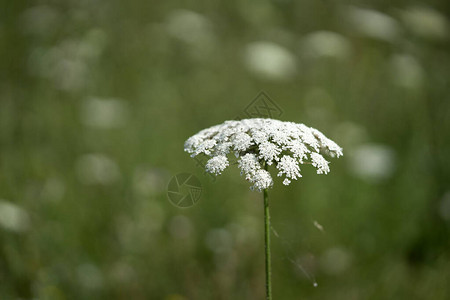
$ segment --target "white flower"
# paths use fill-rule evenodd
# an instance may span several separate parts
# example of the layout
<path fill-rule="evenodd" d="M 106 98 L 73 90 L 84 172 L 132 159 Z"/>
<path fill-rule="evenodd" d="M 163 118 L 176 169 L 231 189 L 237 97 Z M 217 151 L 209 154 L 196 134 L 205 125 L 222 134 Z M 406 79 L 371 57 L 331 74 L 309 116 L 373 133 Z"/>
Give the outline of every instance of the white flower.
<path fill-rule="evenodd" d="M 193 154 L 194 155 L 190 155 L 193 157 L 201 153 L 208 155 L 210 154 L 211 150 L 217 143 L 215 140 L 211 140 L 205 140 L 200 143 L 196 148 L 196 149 Z"/>
<path fill-rule="evenodd" d="M 273 143 L 266 141 L 259 145 L 259 151 L 260 155 L 258 156 L 259 158 L 265 160 L 268 165 L 272 165 L 273 160 L 279 160 L 278 156 L 281 152 L 281 149 Z"/>
<path fill-rule="evenodd" d="M 300 164 L 308 163 L 315 167 L 318 174 L 327 174 L 329 170 L 328 161 L 318 152 L 322 151 L 333 157 L 343 156 L 342 149 L 336 143 L 329 139 L 318 130 L 305 125 L 271 119 L 254 118 L 237 121 L 226 121 L 222 124 L 205 129 L 188 139 L 185 143 L 185 150 L 193 157 L 202 153 L 210 157 L 206 165 L 206 171 L 216 175 L 220 174 L 229 164 L 227 156 L 232 150 L 238 159 L 238 166 L 246 179 L 254 185 L 250 188 L 261 191 L 273 186 L 273 180 L 266 168 L 275 161 L 279 176 L 286 175 L 283 184 L 288 185 L 291 181 L 303 177 L 300 173 Z"/>
<path fill-rule="evenodd" d="M 342 148 L 339 146 L 333 141 L 329 139 L 322 133 L 318 130 L 316 129 L 312 129 L 312 132 L 314 135 L 320 142 L 323 146 L 322 147 L 326 149 L 329 155 L 333 157 L 335 156 L 339 157 L 343 155 Z"/>
<path fill-rule="evenodd" d="M 252 138 L 247 134 L 243 132 L 239 132 L 234 135 L 233 138 L 232 144 L 235 150 L 240 151 L 245 151 L 248 147 L 252 145 Z"/>
<path fill-rule="evenodd" d="M 218 155 L 225 155 L 229 154 L 231 148 L 233 144 L 230 142 L 222 142 L 224 143 L 219 143 L 217 146 L 216 151 Z"/>
<path fill-rule="evenodd" d="M 279 171 L 278 176 L 282 176 L 284 173 L 288 179 L 283 182 L 283 184 L 288 185 L 290 182 L 289 178 L 290 179 L 296 179 L 303 176 L 300 173 L 300 168 L 296 159 L 290 156 L 284 155 L 280 160 L 278 164 L 277 163 L 277 168 Z"/>
<path fill-rule="evenodd" d="M 267 170 L 262 170 L 262 169 L 257 171 L 251 179 L 250 181 L 255 184 L 251 187 L 251 189 L 255 189 L 259 191 L 261 191 L 270 187 L 272 187 L 273 183 L 273 180 L 270 174 Z"/>
<path fill-rule="evenodd" d="M 223 155 L 219 155 L 212 158 L 207 162 L 205 167 L 208 172 L 216 175 L 220 175 L 223 170 L 229 165 L 228 159 L 227 157 Z"/>
<path fill-rule="evenodd" d="M 261 166 L 257 158 L 254 154 L 248 153 L 241 157 L 241 158 L 238 162 L 238 166 L 241 170 L 241 175 L 245 174 L 247 180 L 250 180 L 251 176 L 252 178 L 256 172 L 261 169 Z"/>
<path fill-rule="evenodd" d="M 318 153 L 311 153 L 311 155 L 312 165 L 317 168 L 317 174 L 326 174 L 330 171 L 329 166 L 328 167 L 329 162 L 325 160 L 323 156 Z"/>
<path fill-rule="evenodd" d="M 303 159 L 307 159 L 307 153 L 311 152 L 310 151 L 307 147 L 302 141 L 297 139 L 290 142 L 290 143 L 284 148 L 289 150 L 293 153 L 293 157 L 299 159 L 300 163 L 303 163 Z"/>
<path fill-rule="evenodd" d="M 267 141 L 269 136 L 268 132 L 266 132 L 260 129 L 250 129 L 251 134 L 253 139 L 256 144 L 260 144 L 264 142 L 265 141 Z"/>

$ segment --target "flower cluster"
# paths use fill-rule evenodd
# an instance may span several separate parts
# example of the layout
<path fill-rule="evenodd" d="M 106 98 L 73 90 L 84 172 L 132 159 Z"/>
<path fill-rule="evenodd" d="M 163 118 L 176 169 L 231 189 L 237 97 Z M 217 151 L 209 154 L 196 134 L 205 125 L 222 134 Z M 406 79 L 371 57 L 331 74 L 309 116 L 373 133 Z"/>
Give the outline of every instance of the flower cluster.
<path fill-rule="evenodd" d="M 325 153 L 333 157 L 343 156 L 342 148 L 316 129 L 300 124 L 270 119 L 255 118 L 238 121 L 227 121 L 222 124 L 205 129 L 188 139 L 185 143 L 185 151 L 190 153 L 192 157 L 201 154 L 211 157 L 206 164 L 206 171 L 218 176 L 229 165 L 228 154 L 233 153 L 238 159 L 238 166 L 246 179 L 254 185 L 250 188 L 260 191 L 273 186 L 273 180 L 266 168 L 275 163 L 278 170 L 278 176 L 285 176 L 283 183 L 286 185 L 302 176 L 300 172 L 300 164 L 310 164 L 317 169 L 317 174 L 326 174 L 330 171 L 328 162 L 319 152 Z"/>

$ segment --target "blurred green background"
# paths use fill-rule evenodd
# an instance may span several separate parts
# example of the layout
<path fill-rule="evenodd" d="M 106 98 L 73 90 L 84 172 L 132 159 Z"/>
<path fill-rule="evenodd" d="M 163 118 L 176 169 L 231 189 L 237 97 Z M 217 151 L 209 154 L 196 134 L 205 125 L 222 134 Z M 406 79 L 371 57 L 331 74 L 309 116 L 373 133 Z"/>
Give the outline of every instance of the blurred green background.
<path fill-rule="evenodd" d="M 230 168 L 215 181 L 183 151 L 183 141 L 201 129 L 246 115 L 244 110 L 263 89 L 284 112 L 279 118 L 316 127 L 344 148 L 344 158 L 331 160 L 331 174 L 319 176 L 305 165 L 302 179 L 285 188 L 277 178 L 270 195 L 273 228 L 277 234 L 272 235 L 274 299 L 450 299 L 450 34 L 448 1 L 358 1 L 189 1 L 47 0 L 38 1 L 2 0 L 0 9 L 0 299 L 264 299 L 264 268 L 262 195 L 251 190 L 236 168 Z M 180 172 L 194 173 L 204 188 L 199 204 L 184 210 L 169 203 L 166 192 L 170 178 Z"/>

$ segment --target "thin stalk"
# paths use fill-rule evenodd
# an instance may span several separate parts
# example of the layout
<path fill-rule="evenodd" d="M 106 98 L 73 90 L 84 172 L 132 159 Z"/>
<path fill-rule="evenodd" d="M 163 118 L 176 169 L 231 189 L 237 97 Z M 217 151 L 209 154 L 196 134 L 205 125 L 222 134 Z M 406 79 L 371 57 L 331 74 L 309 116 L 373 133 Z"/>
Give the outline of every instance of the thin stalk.
<path fill-rule="evenodd" d="M 263 193 L 264 195 L 264 212 L 265 234 L 265 262 L 266 284 L 266 300 L 272 300 L 272 296 L 271 275 L 271 263 L 270 240 L 270 222 L 269 205 L 267 189 L 264 189 Z M 265 170 L 267 170 L 267 164 L 265 164 Z"/>

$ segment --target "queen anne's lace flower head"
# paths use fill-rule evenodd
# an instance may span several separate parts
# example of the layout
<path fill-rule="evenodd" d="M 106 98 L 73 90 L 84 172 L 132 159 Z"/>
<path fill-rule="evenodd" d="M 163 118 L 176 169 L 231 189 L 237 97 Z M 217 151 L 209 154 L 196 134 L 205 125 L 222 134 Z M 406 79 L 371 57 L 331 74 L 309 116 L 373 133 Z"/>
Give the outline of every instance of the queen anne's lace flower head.
<path fill-rule="evenodd" d="M 342 148 L 319 131 L 306 125 L 270 119 L 255 118 L 238 121 L 229 121 L 203 130 L 188 139 L 185 143 L 185 151 L 190 153 L 193 158 L 201 153 L 210 157 L 205 166 L 207 172 L 218 175 L 229 165 L 227 155 L 233 152 L 238 159 L 238 166 L 246 179 L 254 185 L 250 188 L 261 191 L 274 185 L 270 173 L 266 170 L 267 166 L 275 163 L 278 170 L 278 176 L 286 175 L 283 184 L 288 185 L 292 179 L 296 180 L 302 176 L 300 172 L 300 164 L 310 164 L 317 169 L 317 174 L 326 174 L 330 171 L 328 162 L 319 152 L 325 153 L 333 157 L 339 157 L 343 155 Z"/>

